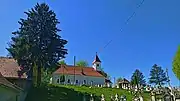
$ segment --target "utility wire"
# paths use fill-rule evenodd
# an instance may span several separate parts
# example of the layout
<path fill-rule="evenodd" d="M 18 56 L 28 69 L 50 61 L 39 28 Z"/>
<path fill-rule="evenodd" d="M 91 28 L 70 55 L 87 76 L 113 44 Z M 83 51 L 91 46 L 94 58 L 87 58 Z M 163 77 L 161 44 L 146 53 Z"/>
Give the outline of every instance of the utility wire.
<path fill-rule="evenodd" d="M 136 10 L 140 8 L 144 2 L 146 0 L 142 0 L 141 3 L 140 2 L 136 8 L 136 9 L 132 14 L 132 16 L 131 14 L 125 22 L 124 21 L 124 26 L 127 24 L 128 24 L 128 23 L 133 17 L 134 15 L 135 17 L 136 11 Z M 112 38 L 110 41 L 109 40 L 107 44 L 105 44 L 105 45 L 100 51 L 99 49 L 99 53 L 109 45 L 113 40 Z M 120 32 L 122 32 L 124 27 L 122 27 L 121 26 Z"/>

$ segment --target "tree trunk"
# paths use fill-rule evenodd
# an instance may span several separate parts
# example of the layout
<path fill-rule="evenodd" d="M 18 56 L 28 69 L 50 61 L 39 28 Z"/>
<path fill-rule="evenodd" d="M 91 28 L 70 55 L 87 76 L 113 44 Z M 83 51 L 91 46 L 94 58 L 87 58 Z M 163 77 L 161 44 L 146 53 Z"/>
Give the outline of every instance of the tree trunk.
<path fill-rule="evenodd" d="M 37 86 L 39 87 L 41 84 L 41 68 L 42 67 L 38 66 L 37 71 Z"/>

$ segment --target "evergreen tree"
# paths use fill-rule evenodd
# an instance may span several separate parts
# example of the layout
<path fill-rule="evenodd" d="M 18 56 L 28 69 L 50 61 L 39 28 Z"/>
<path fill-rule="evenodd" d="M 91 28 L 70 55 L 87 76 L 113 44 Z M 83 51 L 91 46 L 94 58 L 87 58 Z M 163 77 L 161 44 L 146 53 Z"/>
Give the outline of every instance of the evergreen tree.
<path fill-rule="evenodd" d="M 174 74 L 175 74 L 178 79 L 180 80 L 180 46 L 179 46 L 173 61 L 173 66 L 172 64 Z"/>
<path fill-rule="evenodd" d="M 48 5 L 44 3 L 40 4 L 36 4 L 36 6 L 24 14 L 28 15 L 26 19 L 20 19 L 19 23 L 20 27 L 18 31 L 11 33 L 15 36 L 11 37 L 12 41 L 7 49 L 14 59 L 16 59 L 21 67 L 22 67 L 20 72 L 19 70 L 19 75 L 21 75 L 26 72 L 31 79 L 33 75 L 33 68 L 37 67 L 37 82 L 38 86 L 40 85 L 41 81 L 41 68 L 47 69 L 48 68 L 53 67 L 51 66 L 58 63 L 56 62 L 65 57 L 65 54 L 67 54 L 67 49 L 63 48 L 65 47 L 63 46 L 67 44 L 67 41 L 63 39 L 57 33 L 62 30 L 59 30 L 56 25 L 60 23 L 56 17 L 56 14 L 51 10 L 50 10 Z"/>
<path fill-rule="evenodd" d="M 167 82 L 168 78 L 166 76 L 166 72 L 162 69 L 163 68 L 159 66 L 155 64 L 154 64 L 150 72 L 150 76 L 149 81 L 150 84 L 153 84 L 161 86 L 165 84 Z"/>
<path fill-rule="evenodd" d="M 136 69 L 131 78 L 131 84 L 134 85 L 142 85 L 142 86 L 146 85 L 146 81 L 144 76 L 142 72 L 141 72 L 137 69 Z"/>

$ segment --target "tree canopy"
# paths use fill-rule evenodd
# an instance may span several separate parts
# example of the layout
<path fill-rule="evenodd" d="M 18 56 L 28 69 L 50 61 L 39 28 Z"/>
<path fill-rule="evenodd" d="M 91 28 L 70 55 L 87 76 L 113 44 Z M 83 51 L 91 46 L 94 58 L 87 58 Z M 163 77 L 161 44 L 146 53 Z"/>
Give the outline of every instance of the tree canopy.
<path fill-rule="evenodd" d="M 116 83 L 118 83 L 122 80 L 124 79 L 122 77 L 118 77 L 120 78 L 117 78 Z"/>
<path fill-rule="evenodd" d="M 172 63 L 173 71 L 174 73 L 179 80 L 180 80 L 180 46 L 178 46 L 178 49 L 173 60 L 173 65 Z"/>
<path fill-rule="evenodd" d="M 84 60 L 79 60 L 81 61 L 76 62 L 76 66 L 84 67 L 88 67 L 89 66 L 88 62 Z"/>
<path fill-rule="evenodd" d="M 150 74 L 149 83 L 152 84 L 159 85 L 159 86 L 163 85 L 167 82 L 168 78 L 167 79 L 166 72 L 161 68 L 163 67 L 161 67 L 156 64 L 155 63 L 152 67 L 151 72 L 150 70 Z"/>
<path fill-rule="evenodd" d="M 131 78 L 131 84 L 136 85 L 143 85 L 143 87 L 146 83 L 145 77 L 144 76 L 142 72 L 139 71 L 141 70 L 136 69 Z"/>
<path fill-rule="evenodd" d="M 67 41 L 61 38 L 61 36 L 57 34 L 61 30 L 57 28 L 57 24 L 59 24 L 60 23 L 56 17 L 56 15 L 54 11 L 50 10 L 48 5 L 44 3 L 40 4 L 37 3 L 34 8 L 32 8 L 26 12 L 25 13 L 27 16 L 26 20 L 21 18 L 19 22 L 20 26 L 20 27 L 17 31 L 12 33 L 14 35 L 11 39 L 13 40 L 9 43 L 9 48 L 7 48 L 7 49 L 12 57 L 16 60 L 17 60 L 18 64 L 22 67 L 18 74 L 22 75 L 24 73 L 28 73 L 28 77 L 32 77 L 33 73 L 33 71 L 32 66 L 33 68 L 37 67 L 37 84 L 40 85 L 41 79 L 41 68 L 45 69 L 50 68 L 60 60 L 65 57 L 67 53 L 67 49 L 63 48 L 67 43 Z"/>
<path fill-rule="evenodd" d="M 66 64 L 65 60 L 60 60 L 62 61 L 57 62 L 62 65 L 66 65 Z"/>

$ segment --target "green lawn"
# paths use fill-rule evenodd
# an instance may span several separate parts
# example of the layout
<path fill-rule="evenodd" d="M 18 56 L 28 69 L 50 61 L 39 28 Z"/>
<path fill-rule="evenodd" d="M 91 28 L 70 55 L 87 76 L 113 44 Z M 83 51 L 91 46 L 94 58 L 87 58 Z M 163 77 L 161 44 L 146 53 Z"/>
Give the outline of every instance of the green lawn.
<path fill-rule="evenodd" d="M 49 86 L 44 86 L 37 88 L 33 87 L 30 91 L 26 99 L 26 101 L 81 101 L 83 100 L 82 97 L 83 96 L 85 95 L 88 96 L 91 94 L 93 94 L 95 97 L 95 101 L 100 101 L 100 98 L 101 94 L 104 94 L 106 99 L 106 101 L 110 101 L 110 96 L 113 95 L 117 94 L 120 95 L 125 95 L 127 97 L 127 101 L 131 101 L 132 97 L 132 96 L 128 91 L 124 90 L 117 89 L 113 88 L 93 88 L 76 86 L 72 86 L 68 85 L 69 86 L 61 85 L 47 85 Z M 144 96 L 144 101 L 149 101 L 148 99 L 150 98 L 148 93 L 145 93 Z"/>

